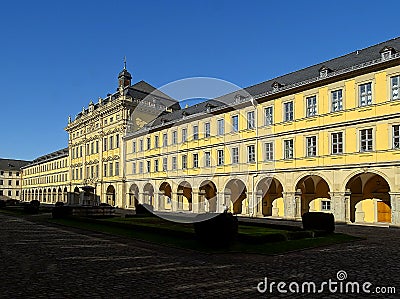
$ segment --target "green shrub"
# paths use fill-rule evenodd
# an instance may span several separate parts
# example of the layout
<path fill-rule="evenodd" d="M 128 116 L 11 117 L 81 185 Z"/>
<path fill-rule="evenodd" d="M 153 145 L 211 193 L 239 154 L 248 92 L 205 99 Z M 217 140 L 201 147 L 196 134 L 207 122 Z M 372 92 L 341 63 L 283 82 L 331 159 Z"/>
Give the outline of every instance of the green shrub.
<path fill-rule="evenodd" d="M 0 200 L 0 208 L 5 208 L 6 206 L 6 202 L 4 200 Z"/>
<path fill-rule="evenodd" d="M 61 202 L 59 201 L 55 203 L 55 207 L 60 207 L 64 206 L 64 202 Z"/>
<path fill-rule="evenodd" d="M 39 212 L 40 202 L 37 200 L 32 200 L 32 201 L 28 203 L 24 203 L 23 208 L 24 212 L 30 214 L 37 214 Z"/>
<path fill-rule="evenodd" d="M 331 233 L 334 232 L 335 228 L 334 216 L 332 213 L 314 212 L 307 212 L 302 215 L 302 219 L 303 227 L 306 230 L 318 230 L 327 232 Z"/>
<path fill-rule="evenodd" d="M 206 220 L 201 221 L 204 216 L 202 215 L 196 216 L 198 222 L 194 222 L 194 228 L 196 236 L 200 242 L 212 247 L 227 247 L 235 241 L 238 234 L 238 223 L 237 218 L 230 213 L 223 213 L 216 216 Z"/>

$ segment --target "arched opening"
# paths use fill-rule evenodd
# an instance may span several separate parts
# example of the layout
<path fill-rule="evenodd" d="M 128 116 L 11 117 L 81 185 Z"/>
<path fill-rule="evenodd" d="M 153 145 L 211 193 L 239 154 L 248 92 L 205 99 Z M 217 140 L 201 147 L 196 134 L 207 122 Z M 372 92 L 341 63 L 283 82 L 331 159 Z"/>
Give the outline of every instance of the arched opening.
<path fill-rule="evenodd" d="M 57 195 L 57 191 L 56 188 L 53 188 L 52 195 L 52 201 L 53 203 L 56 202 Z"/>
<path fill-rule="evenodd" d="M 58 188 L 57 197 L 57 201 L 60 202 L 62 201 L 62 191 L 61 187 Z"/>
<path fill-rule="evenodd" d="M 38 193 L 39 197 L 38 195 L 38 199 L 40 202 L 44 201 L 43 195 L 42 194 L 42 190 L 40 189 Z"/>
<path fill-rule="evenodd" d="M 65 202 L 67 202 L 68 196 L 68 192 L 66 187 L 64 187 L 63 195 L 64 201 Z"/>
<path fill-rule="evenodd" d="M 79 202 L 80 192 L 78 187 L 75 187 L 74 189 L 73 200 L 73 204 L 79 204 Z"/>
<path fill-rule="evenodd" d="M 208 180 L 201 183 L 199 188 L 200 194 L 199 207 L 199 211 L 203 212 L 204 210 L 210 212 L 217 212 L 217 187 L 212 181 Z M 204 198 L 207 200 L 206 202 L 202 199 Z"/>
<path fill-rule="evenodd" d="M 296 192 L 301 192 L 301 200 L 300 207 L 296 210 L 300 212 L 300 216 L 309 211 L 314 212 L 318 211 L 321 212 L 331 212 L 330 195 L 330 190 L 329 186 L 325 180 L 321 177 L 317 175 L 304 176 L 297 184 L 296 187 Z"/>
<path fill-rule="evenodd" d="M 116 196 L 115 189 L 112 185 L 110 185 L 107 187 L 106 194 L 106 201 L 109 205 L 114 206 L 115 206 L 115 200 Z"/>
<path fill-rule="evenodd" d="M 169 183 L 167 182 L 163 182 L 160 186 L 159 190 L 160 192 L 159 205 L 159 209 L 162 210 L 168 210 L 172 209 L 172 189 Z"/>
<path fill-rule="evenodd" d="M 230 204 L 231 206 L 231 210 L 233 214 L 248 214 L 248 201 L 246 200 L 247 196 L 247 189 L 245 185 L 241 180 L 237 179 L 233 179 L 228 182 L 225 188 L 224 193 L 226 200 L 225 201 L 227 205 Z"/>
<path fill-rule="evenodd" d="M 279 180 L 271 177 L 267 177 L 262 179 L 257 185 L 256 191 L 257 201 L 257 214 L 260 215 L 265 216 L 284 217 L 283 187 Z"/>
<path fill-rule="evenodd" d="M 35 198 L 34 199 L 38 200 L 39 198 L 39 193 L 37 189 L 35 191 Z"/>
<path fill-rule="evenodd" d="M 139 203 L 139 189 L 137 185 L 136 184 L 132 184 L 129 190 L 129 207 L 133 207 L 136 209 Z"/>
<path fill-rule="evenodd" d="M 350 200 L 349 209 L 351 222 L 362 222 L 373 223 L 378 222 L 391 223 L 391 205 L 389 192 L 391 191 L 388 183 L 382 176 L 372 173 L 366 173 L 358 174 L 350 179 L 346 185 L 346 189 L 350 190 Z"/>
<path fill-rule="evenodd" d="M 177 209 L 179 210 L 192 211 L 192 188 L 190 184 L 186 181 L 180 183 L 177 189 Z"/>
<path fill-rule="evenodd" d="M 47 200 L 47 192 L 45 188 L 43 191 L 43 202 L 46 202 Z"/>
<path fill-rule="evenodd" d="M 143 191 L 143 203 L 148 205 L 153 206 L 154 190 L 154 188 L 152 184 L 150 183 L 148 183 L 144 186 Z"/>

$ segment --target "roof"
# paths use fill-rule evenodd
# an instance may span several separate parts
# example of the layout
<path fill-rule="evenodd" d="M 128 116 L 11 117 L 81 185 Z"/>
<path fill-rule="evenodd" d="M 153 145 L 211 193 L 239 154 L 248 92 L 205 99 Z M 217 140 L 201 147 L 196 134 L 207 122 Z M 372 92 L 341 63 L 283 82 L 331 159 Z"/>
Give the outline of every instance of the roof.
<path fill-rule="evenodd" d="M 22 167 L 32 162 L 30 161 L 20 160 L 10 159 L 6 159 L 0 158 L 0 170 L 7 171 L 11 171 L 20 170 L 21 168 Z"/>
<path fill-rule="evenodd" d="M 167 114 L 163 114 L 159 116 L 151 123 L 146 126 L 142 130 L 136 131 L 139 134 L 144 131 L 167 122 L 177 121 L 187 116 L 207 112 L 207 107 L 208 103 L 217 108 L 228 105 L 232 106 L 243 101 L 237 101 L 237 96 L 240 94 L 239 98 L 249 99 L 250 98 L 264 95 L 273 91 L 275 86 L 279 88 L 284 87 L 320 77 L 320 71 L 325 70 L 332 73 L 369 62 L 376 60 L 381 58 L 381 52 L 385 50 L 389 50 L 393 53 L 400 53 L 400 36 L 393 39 L 359 50 L 353 52 L 306 68 L 277 77 L 252 86 L 247 87 L 242 90 L 225 95 L 218 98 L 206 101 L 184 109 Z"/>
<path fill-rule="evenodd" d="M 22 168 L 24 168 L 47 162 L 60 158 L 68 156 L 69 152 L 68 148 L 64 148 L 48 154 L 47 154 L 37 158 L 34 160 L 28 165 L 23 165 L 26 166 Z"/>

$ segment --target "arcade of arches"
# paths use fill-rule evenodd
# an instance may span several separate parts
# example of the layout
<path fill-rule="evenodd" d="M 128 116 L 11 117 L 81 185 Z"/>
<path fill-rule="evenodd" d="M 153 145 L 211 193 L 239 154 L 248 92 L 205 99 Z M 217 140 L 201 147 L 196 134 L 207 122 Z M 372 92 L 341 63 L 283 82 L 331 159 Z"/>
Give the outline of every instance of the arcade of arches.
<path fill-rule="evenodd" d="M 133 208 L 140 203 L 145 203 L 152 206 L 156 211 L 172 211 L 192 213 L 215 212 L 219 213 L 228 210 L 234 214 L 258 217 L 272 217 L 286 219 L 301 219 L 301 215 L 309 211 L 316 211 L 334 213 L 336 222 L 381 223 L 393 224 L 393 198 L 400 199 L 400 193 L 392 192 L 388 181 L 381 175 L 371 172 L 364 172 L 351 175 L 344 181 L 334 184 L 330 178 L 323 177 L 318 174 L 305 174 L 298 177 L 290 187 L 282 177 L 263 177 L 255 182 L 253 187 L 240 178 L 231 179 L 222 184 L 218 179 L 198 181 L 192 180 L 184 180 L 179 183 L 171 181 L 149 181 L 145 183 L 137 182 L 131 184 L 128 188 L 127 207 Z M 107 198 L 115 198 L 115 190 L 107 190 Z"/>

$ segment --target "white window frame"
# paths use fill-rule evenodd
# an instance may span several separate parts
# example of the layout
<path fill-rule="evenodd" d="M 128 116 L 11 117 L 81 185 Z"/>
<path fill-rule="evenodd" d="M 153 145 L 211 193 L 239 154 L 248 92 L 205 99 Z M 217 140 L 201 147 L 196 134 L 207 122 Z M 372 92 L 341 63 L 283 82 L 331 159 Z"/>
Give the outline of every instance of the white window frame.
<path fill-rule="evenodd" d="M 172 134 L 172 144 L 175 144 L 173 145 L 177 144 L 178 140 L 177 139 L 177 131 L 173 131 Z"/>
<path fill-rule="evenodd" d="M 272 125 L 273 123 L 273 106 L 269 106 L 264 108 L 264 122 L 265 126 Z"/>
<path fill-rule="evenodd" d="M 315 116 L 318 114 L 317 111 L 317 96 L 315 95 L 311 96 L 306 97 L 306 117 L 310 117 Z"/>
<path fill-rule="evenodd" d="M 400 99 L 400 75 L 398 75 L 390 77 L 390 96 L 391 100 L 396 100 Z M 394 83 L 395 79 L 397 81 L 396 86 Z"/>
<path fill-rule="evenodd" d="M 198 125 L 194 125 L 193 128 L 193 140 L 198 140 L 199 138 L 199 132 Z"/>
<path fill-rule="evenodd" d="M 255 123 L 255 111 L 250 111 L 248 112 L 247 113 L 247 129 L 251 129 L 249 130 L 255 129 L 256 124 Z"/>
<path fill-rule="evenodd" d="M 182 132 L 181 130 L 182 136 L 182 143 L 188 142 L 187 141 L 187 128 L 182 128 Z"/>
<path fill-rule="evenodd" d="M 265 161 L 273 161 L 274 157 L 274 147 L 273 142 L 267 142 L 264 144 L 265 154 Z"/>
<path fill-rule="evenodd" d="M 218 119 L 217 122 L 217 128 L 218 132 L 217 132 L 219 136 L 224 135 L 225 133 L 225 124 L 224 119 Z"/>
<path fill-rule="evenodd" d="M 371 128 L 367 128 L 359 130 L 359 147 L 360 145 L 359 151 L 362 152 L 370 152 L 374 150 L 374 143 L 373 145 L 374 139 L 374 130 Z M 364 140 L 363 137 L 364 132 L 368 134 L 369 135 L 370 133 L 370 136 L 366 136 L 366 137 Z"/>
<path fill-rule="evenodd" d="M 211 152 L 207 151 L 208 152 L 204 152 L 204 166 L 207 167 L 211 167 Z"/>
<path fill-rule="evenodd" d="M 343 132 L 332 132 L 331 135 L 331 154 L 335 155 L 344 153 L 344 136 Z M 340 135 L 341 140 L 340 142 L 339 137 Z M 336 151 L 335 149 L 336 146 Z"/>
<path fill-rule="evenodd" d="M 331 112 L 343 111 L 343 90 L 341 89 L 338 89 L 331 91 Z"/>
<path fill-rule="evenodd" d="M 232 132 L 238 132 L 239 130 L 239 116 L 237 115 L 233 115 L 231 119 L 232 121 Z"/>
<path fill-rule="evenodd" d="M 284 143 L 283 149 L 284 151 L 284 155 L 283 155 L 285 160 L 293 159 L 294 157 L 294 139 L 287 139 L 283 141 Z"/>
<path fill-rule="evenodd" d="M 173 156 L 172 159 L 172 170 L 177 170 L 177 156 Z"/>
<path fill-rule="evenodd" d="M 193 168 L 198 168 L 199 166 L 199 154 L 197 153 L 193 153 Z"/>
<path fill-rule="evenodd" d="M 307 136 L 306 139 L 306 157 L 316 157 L 317 155 L 317 146 L 318 140 L 317 136 Z"/>
<path fill-rule="evenodd" d="M 205 138 L 209 138 L 211 135 L 211 127 L 210 122 L 206 122 L 204 125 L 205 131 L 204 136 Z"/>
<path fill-rule="evenodd" d="M 239 147 L 234 147 L 231 149 L 232 157 L 232 164 L 239 164 Z"/>
<path fill-rule="evenodd" d="M 392 125 L 392 148 L 395 149 L 400 149 L 400 125 L 396 124 L 397 125 Z"/>
<path fill-rule="evenodd" d="M 164 168 L 161 170 L 166 171 L 168 170 L 168 159 L 167 157 L 163 157 L 163 164 L 162 168 Z"/>
<path fill-rule="evenodd" d="M 283 116 L 284 122 L 289 122 L 294 120 L 294 102 L 292 101 L 288 101 L 283 103 L 284 108 L 283 111 Z"/>
<path fill-rule="evenodd" d="M 366 83 L 360 84 L 358 89 L 359 93 L 359 105 L 360 107 L 372 105 L 372 82 L 368 82 Z"/>
<path fill-rule="evenodd" d="M 253 144 L 247 146 L 247 162 L 250 163 L 255 163 L 256 161 L 256 152 L 255 145 Z"/>
<path fill-rule="evenodd" d="M 222 149 L 218 150 L 217 151 L 217 166 L 223 166 L 224 164 L 224 150 Z"/>

